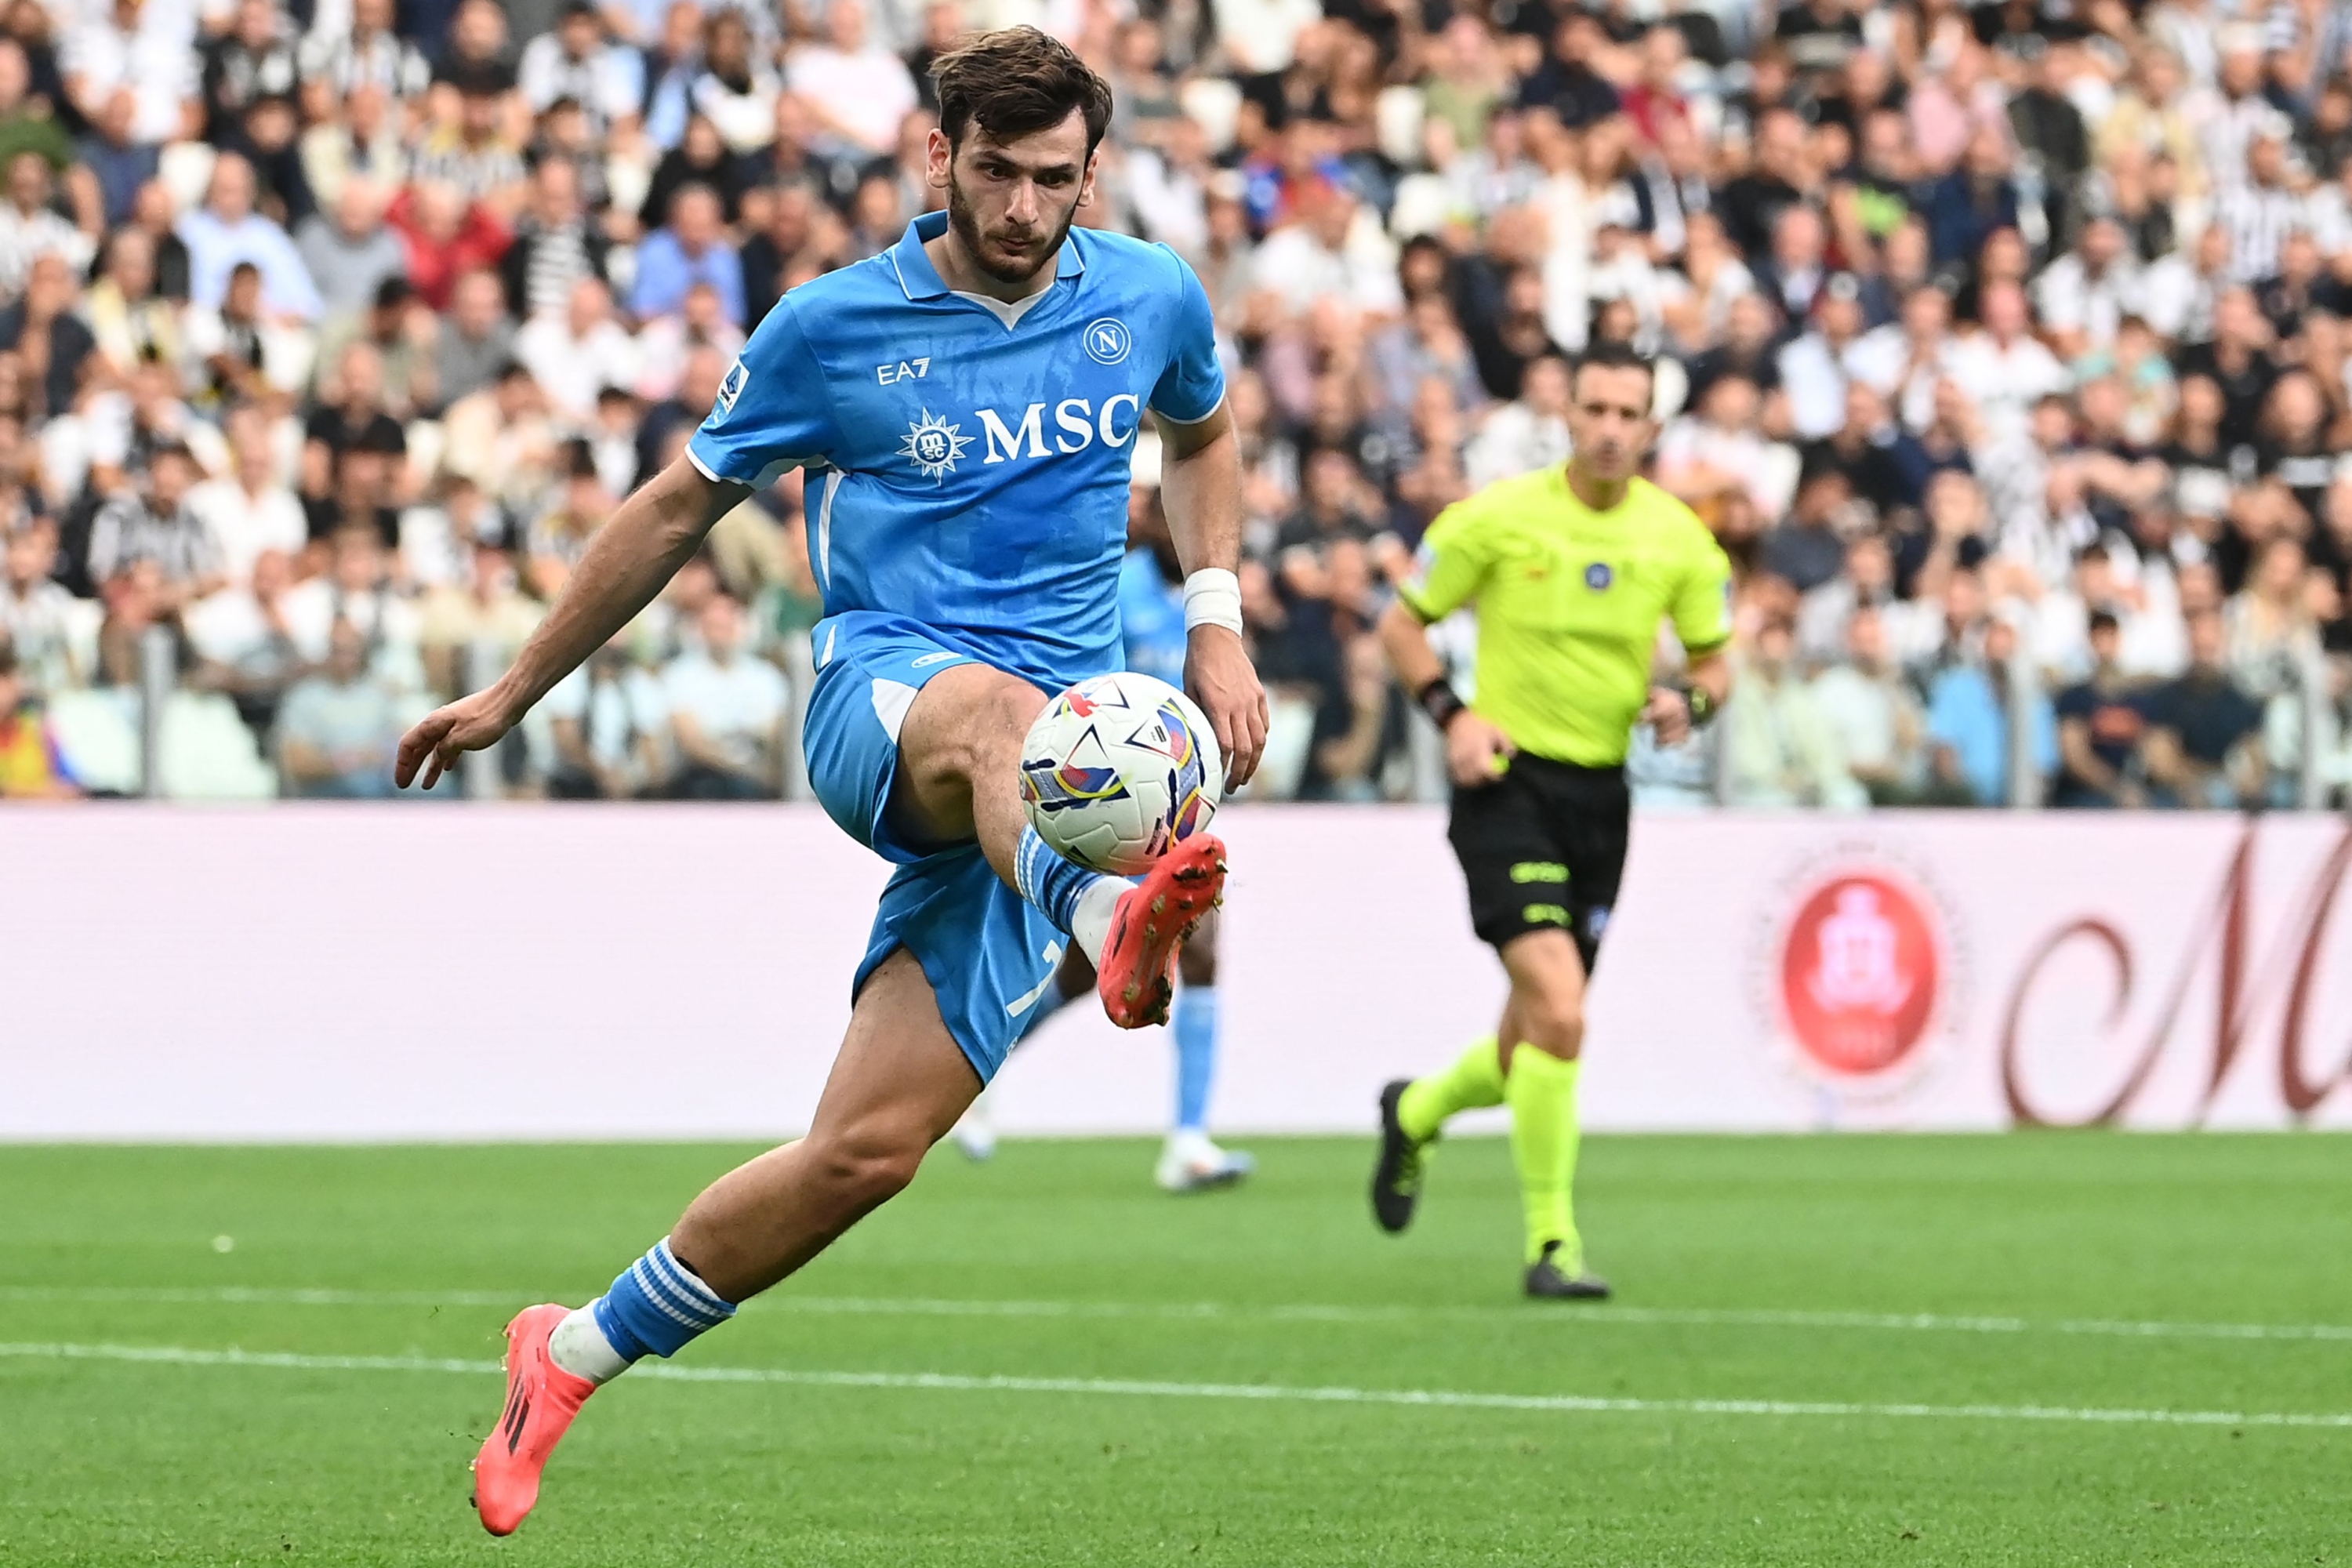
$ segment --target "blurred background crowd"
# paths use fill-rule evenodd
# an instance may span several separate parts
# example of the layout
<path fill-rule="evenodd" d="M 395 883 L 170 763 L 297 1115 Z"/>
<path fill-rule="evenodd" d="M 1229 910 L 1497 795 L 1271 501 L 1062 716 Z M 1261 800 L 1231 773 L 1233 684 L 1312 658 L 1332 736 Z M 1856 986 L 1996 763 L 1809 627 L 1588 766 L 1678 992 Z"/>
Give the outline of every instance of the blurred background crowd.
<path fill-rule="evenodd" d="M 1166 242 L 1193 264 L 1215 305 L 1246 466 L 1245 616 L 1279 714 L 1263 795 L 1352 800 L 1435 795 L 1433 737 L 1388 678 L 1368 629 L 1429 521 L 1475 487 L 1564 457 L 1568 355 L 1601 338 L 1660 355 L 1658 480 L 1698 510 L 1737 563 L 1739 690 L 1700 743 L 1634 753 L 1639 796 L 1651 805 L 2282 805 L 2327 803 L 2352 775 L 2342 721 L 2352 598 L 2352 0 L 12 0 L 0 30 L 0 795 L 380 796 L 403 723 L 502 668 L 620 497 L 679 452 L 741 342 L 784 289 L 882 249 L 940 196 L 922 177 L 930 58 L 971 28 L 1030 22 L 1068 40 L 1111 79 L 1118 100 L 1088 222 Z M 728 798 L 792 795 L 814 595 L 796 475 L 732 513 L 657 605 L 465 778 L 469 795 Z"/>

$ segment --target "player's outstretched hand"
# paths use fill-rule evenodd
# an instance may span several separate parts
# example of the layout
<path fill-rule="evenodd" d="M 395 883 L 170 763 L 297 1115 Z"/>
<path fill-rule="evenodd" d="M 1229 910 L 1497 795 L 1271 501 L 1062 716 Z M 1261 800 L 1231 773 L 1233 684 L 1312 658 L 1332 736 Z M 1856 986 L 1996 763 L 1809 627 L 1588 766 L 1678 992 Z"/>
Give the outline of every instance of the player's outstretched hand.
<path fill-rule="evenodd" d="M 475 693 L 433 711 L 404 734 L 396 755 L 394 779 L 399 788 L 407 788 L 423 769 L 422 788 L 430 790 L 463 752 L 484 750 L 495 744 L 511 730 L 514 721 L 494 689 Z"/>
<path fill-rule="evenodd" d="M 1516 746 L 1497 726 L 1471 710 L 1463 709 L 1449 721 L 1444 734 L 1449 771 L 1456 784 L 1465 788 L 1476 788 L 1495 783 L 1507 769 L 1509 758 L 1516 753 Z"/>
<path fill-rule="evenodd" d="M 1247 783 L 1260 763 L 1269 725 L 1267 700 L 1241 637 L 1225 627 L 1206 625 L 1195 627 L 1190 636 L 1185 672 L 1188 693 L 1208 717 L 1226 766 L 1225 788 L 1233 790 Z"/>

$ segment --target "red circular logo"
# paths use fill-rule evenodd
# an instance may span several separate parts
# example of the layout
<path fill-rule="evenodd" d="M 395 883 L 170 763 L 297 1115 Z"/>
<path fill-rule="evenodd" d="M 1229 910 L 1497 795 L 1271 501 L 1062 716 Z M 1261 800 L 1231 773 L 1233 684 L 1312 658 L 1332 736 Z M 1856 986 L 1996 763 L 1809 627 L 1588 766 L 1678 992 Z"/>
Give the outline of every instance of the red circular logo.
<path fill-rule="evenodd" d="M 1813 1065 L 1839 1077 L 1877 1076 L 1902 1063 L 1923 1041 L 1934 1014 L 1942 974 L 1932 917 L 1918 897 L 1897 881 L 1874 873 L 1841 873 L 1819 887 L 1801 904 L 1787 930 L 1779 973 L 1783 1010 L 1794 1042 Z"/>

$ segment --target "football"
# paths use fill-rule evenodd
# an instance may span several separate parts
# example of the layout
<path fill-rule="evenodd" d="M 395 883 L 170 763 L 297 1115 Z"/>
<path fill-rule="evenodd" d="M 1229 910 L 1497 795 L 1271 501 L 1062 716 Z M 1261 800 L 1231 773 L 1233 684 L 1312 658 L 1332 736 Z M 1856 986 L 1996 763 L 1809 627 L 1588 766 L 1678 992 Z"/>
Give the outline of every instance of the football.
<path fill-rule="evenodd" d="M 1029 730 L 1022 753 L 1022 793 L 1029 821 L 1043 838 L 1060 854 L 1090 868 L 1118 875 L 1139 875 L 1175 844 L 1205 828 L 1222 799 L 1223 759 L 1204 715 L 1182 691 L 1150 676 L 1122 671 L 1087 679 L 1053 698 Z"/>

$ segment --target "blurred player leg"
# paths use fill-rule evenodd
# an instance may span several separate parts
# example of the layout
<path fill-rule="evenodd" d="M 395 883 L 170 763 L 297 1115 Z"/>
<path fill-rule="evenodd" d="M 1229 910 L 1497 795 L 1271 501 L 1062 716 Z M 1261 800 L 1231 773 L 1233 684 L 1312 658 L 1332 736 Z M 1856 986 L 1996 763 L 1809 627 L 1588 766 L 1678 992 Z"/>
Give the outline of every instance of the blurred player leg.
<path fill-rule="evenodd" d="M 1502 1053 L 1505 1098 L 1512 1112 L 1511 1142 L 1522 1192 L 1527 1230 L 1528 1294 L 1565 1299 L 1596 1299 L 1607 1296 L 1607 1285 L 1584 1274 L 1582 1245 L 1573 1217 L 1572 1184 L 1580 1141 L 1576 1097 L 1582 1040 L 1586 965 L 1574 941 L 1564 929 L 1528 931 L 1506 944 L 1501 953 L 1512 984 L 1512 1007 L 1517 1040 Z"/>
<path fill-rule="evenodd" d="M 1174 1005 L 1171 1033 L 1176 1059 L 1176 1114 L 1154 1176 L 1160 1186 L 1175 1194 L 1211 1190 L 1237 1184 L 1255 1170 L 1255 1159 L 1246 1153 L 1220 1148 L 1205 1131 L 1220 1037 L 1217 994 L 1217 923 L 1212 915 L 1187 943 L 1179 961 L 1182 984 Z"/>
<path fill-rule="evenodd" d="M 1092 871 L 1062 858 L 1028 826 L 1018 790 L 1020 746 L 1046 698 L 1025 680 L 984 665 L 968 662 L 940 670 L 912 700 L 898 735 L 904 793 L 893 792 L 891 810 L 914 813 L 913 828 L 942 845 L 975 838 L 999 877 L 1072 939 L 1098 972 L 1098 993 L 1114 1022 L 1125 1027 L 1165 1021 L 1177 955 L 1191 931 L 1222 894 L 1223 847 L 1212 835 L 1198 835 L 1169 852 L 1139 884 Z"/>
<path fill-rule="evenodd" d="M 1381 1127 L 1370 1195 L 1377 1225 L 1392 1234 L 1404 1230 L 1412 1221 L 1425 1177 L 1431 1147 L 1441 1135 L 1445 1122 L 1460 1111 L 1503 1104 L 1504 1084 L 1497 1038 L 1516 1037 L 1512 1013 L 1507 1007 L 1499 1033 L 1475 1041 L 1447 1068 L 1419 1079 L 1392 1081 L 1384 1087 L 1380 1101 Z"/>
<path fill-rule="evenodd" d="M 567 1314 L 551 1305 L 531 1308 L 509 1324 L 509 1391 L 504 1414 L 476 1460 L 476 1502 L 486 1529 L 510 1533 L 533 1508 L 547 1459 L 589 1393 L 649 1353 L 667 1357 L 734 1314 L 737 1305 L 787 1277 L 911 1180 L 924 1153 L 955 1121 L 982 1087 L 978 1074 L 946 1026 L 930 984 L 914 956 L 902 948 L 876 969 L 858 995 L 849 1026 L 806 1137 L 755 1159 L 711 1184 L 690 1205 L 669 1236 L 617 1277 L 604 1296 Z"/>
<path fill-rule="evenodd" d="M 1037 1000 L 1020 1044 L 1024 1044 L 1067 1003 L 1094 991 L 1097 978 L 1092 965 L 1074 947 L 1055 973 L 1055 982 Z M 992 1083 L 971 1104 L 951 1131 L 951 1137 L 964 1156 L 977 1163 L 992 1158 L 999 1142 L 991 1110 L 993 1089 Z"/>

